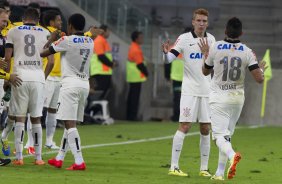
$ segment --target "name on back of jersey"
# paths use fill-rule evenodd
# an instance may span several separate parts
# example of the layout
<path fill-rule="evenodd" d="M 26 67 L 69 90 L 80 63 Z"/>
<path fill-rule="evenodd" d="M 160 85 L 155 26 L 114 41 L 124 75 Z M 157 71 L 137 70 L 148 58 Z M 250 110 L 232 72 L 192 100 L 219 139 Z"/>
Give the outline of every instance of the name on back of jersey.
<path fill-rule="evenodd" d="M 244 51 L 244 49 L 243 45 L 241 45 L 237 48 L 235 44 L 218 44 L 217 49 L 220 50 L 233 50 Z"/>
<path fill-rule="evenodd" d="M 19 66 L 20 65 L 31 66 L 36 66 L 36 65 L 40 66 L 41 65 L 41 61 L 18 61 Z"/>
<path fill-rule="evenodd" d="M 233 84 L 225 84 L 220 86 L 220 89 L 223 90 L 236 90 L 236 86 L 237 87 L 235 83 L 231 83 Z"/>
<path fill-rule="evenodd" d="M 24 26 L 19 26 L 18 29 L 21 30 L 30 30 L 39 31 L 43 31 L 43 29 L 39 27 L 26 25 L 22 25 Z"/>

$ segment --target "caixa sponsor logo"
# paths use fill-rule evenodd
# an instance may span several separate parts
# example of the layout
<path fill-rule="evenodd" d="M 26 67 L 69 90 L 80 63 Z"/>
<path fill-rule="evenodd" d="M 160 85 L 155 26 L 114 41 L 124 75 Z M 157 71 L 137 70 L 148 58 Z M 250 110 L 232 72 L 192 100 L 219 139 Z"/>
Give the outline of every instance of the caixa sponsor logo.
<path fill-rule="evenodd" d="M 90 38 L 84 37 L 75 37 L 74 39 L 73 37 L 73 42 L 76 43 L 91 43 L 94 41 Z"/>
<path fill-rule="evenodd" d="M 190 59 L 202 59 L 203 58 L 203 54 L 201 53 L 191 53 L 190 55 Z"/>
<path fill-rule="evenodd" d="M 21 30 L 32 30 L 39 31 L 43 31 L 43 29 L 39 27 L 32 26 L 22 25 L 24 26 L 19 26 L 18 29 Z"/>

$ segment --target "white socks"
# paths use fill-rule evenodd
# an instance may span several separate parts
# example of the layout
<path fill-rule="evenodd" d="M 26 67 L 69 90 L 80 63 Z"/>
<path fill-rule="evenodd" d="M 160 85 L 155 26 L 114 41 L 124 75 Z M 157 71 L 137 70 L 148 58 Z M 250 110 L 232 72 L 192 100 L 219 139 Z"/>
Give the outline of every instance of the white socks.
<path fill-rule="evenodd" d="M 3 141 L 4 140 L 7 139 L 9 134 L 12 130 L 13 126 L 14 128 L 15 122 L 16 121 L 9 119 L 11 118 L 7 118 L 5 126 L 5 128 L 3 129 L 1 137 Z"/>
<path fill-rule="evenodd" d="M 66 154 L 68 150 L 69 146 L 68 141 L 68 136 L 67 131 L 68 130 L 64 129 L 64 133 L 61 141 L 60 149 L 57 156 L 56 155 L 56 160 L 61 160 L 63 161 Z"/>
<path fill-rule="evenodd" d="M 68 140 L 69 146 L 73 155 L 74 155 L 75 160 L 75 164 L 81 165 L 84 161 L 82 156 L 81 147 L 80 137 L 78 132 L 77 128 L 69 128 L 67 132 L 68 136 Z"/>
<path fill-rule="evenodd" d="M 223 137 L 217 137 L 216 142 L 217 147 L 218 145 L 219 150 L 223 152 L 228 158 L 230 160 L 234 157 L 235 153 L 230 142 L 228 141 Z"/>
<path fill-rule="evenodd" d="M 48 111 L 46 118 L 46 145 L 48 145 L 49 146 L 53 144 L 53 138 L 56 128 L 57 121 L 56 118 L 56 113 L 49 113 Z"/>
<path fill-rule="evenodd" d="M 28 114 L 27 119 L 27 135 L 28 137 L 27 142 L 25 146 L 26 148 L 31 147 L 35 146 L 34 145 L 34 143 L 32 131 L 32 125 L 30 119 L 30 114 Z"/>
<path fill-rule="evenodd" d="M 41 124 L 32 124 L 32 133 L 34 141 L 35 157 L 36 160 L 42 160 L 42 128 Z"/>
<path fill-rule="evenodd" d="M 201 161 L 201 165 L 200 170 L 208 170 L 208 163 L 210 151 L 210 134 L 206 135 L 200 135 L 200 147 Z"/>
<path fill-rule="evenodd" d="M 171 164 L 171 168 L 169 169 L 174 170 L 175 168 L 179 168 L 179 159 L 181 152 L 185 136 L 186 135 L 182 132 L 178 130 L 177 130 L 175 134 L 173 140 L 172 149 Z"/>
<path fill-rule="evenodd" d="M 14 133 L 15 143 L 16 154 L 16 158 L 19 160 L 23 159 L 23 155 L 22 154 L 23 150 L 23 146 L 24 132 L 24 123 L 22 122 L 16 122 L 15 127 Z"/>
<path fill-rule="evenodd" d="M 226 164 L 228 160 L 228 158 L 225 153 L 224 153 L 219 150 L 219 152 L 218 165 L 217 170 L 215 174 L 217 176 L 224 176 L 224 175 Z"/>

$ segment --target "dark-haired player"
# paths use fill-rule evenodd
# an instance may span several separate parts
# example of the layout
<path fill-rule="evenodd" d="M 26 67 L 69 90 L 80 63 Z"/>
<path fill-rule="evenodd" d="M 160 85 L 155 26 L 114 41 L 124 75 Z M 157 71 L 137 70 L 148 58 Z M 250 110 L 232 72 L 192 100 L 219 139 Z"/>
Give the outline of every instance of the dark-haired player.
<path fill-rule="evenodd" d="M 215 174 L 211 179 L 218 180 L 224 180 L 224 173 L 227 160 L 229 160 L 230 165 L 227 171 L 227 175 L 228 179 L 232 179 L 235 175 L 237 165 L 241 158 L 240 153 L 234 151 L 231 144 L 231 137 L 234 133 L 235 127 L 241 113 L 244 102 L 244 81 L 247 68 L 258 83 L 262 83 L 264 79 L 263 73 L 265 63 L 263 62 L 259 64 L 256 57 L 251 49 L 244 44 L 240 42 L 239 38 L 242 34 L 242 22 L 236 17 L 230 19 L 227 23 L 225 31 L 226 37 L 224 40 L 216 42 L 209 50 L 207 40 L 201 40 L 200 48 L 205 56 L 209 55 L 202 66 L 202 71 L 204 75 L 209 75 L 213 69 L 214 73 L 211 84 L 211 90 L 209 102 L 211 110 L 211 121 L 213 137 L 219 150 L 218 168 Z"/>
<path fill-rule="evenodd" d="M 57 119 L 62 120 L 65 124 L 65 128 L 58 155 L 54 158 L 48 161 L 49 164 L 58 168 L 62 167 L 63 162 L 67 149 L 70 148 L 76 162 L 70 166 L 67 170 L 85 170 L 86 166 L 82 155 L 80 137 L 75 123 L 83 121 L 84 109 L 85 104 L 89 91 L 89 64 L 93 49 L 93 40 L 89 37 L 84 36 L 85 18 L 80 14 L 74 14 L 68 18 L 68 36 L 64 36 L 55 42 L 48 48 L 43 51 L 40 56 L 44 57 L 59 52 L 63 52 L 64 56 L 61 61 L 62 63 L 62 78 L 58 104 Z M 53 33 L 48 43 L 52 43 L 54 38 Z"/>

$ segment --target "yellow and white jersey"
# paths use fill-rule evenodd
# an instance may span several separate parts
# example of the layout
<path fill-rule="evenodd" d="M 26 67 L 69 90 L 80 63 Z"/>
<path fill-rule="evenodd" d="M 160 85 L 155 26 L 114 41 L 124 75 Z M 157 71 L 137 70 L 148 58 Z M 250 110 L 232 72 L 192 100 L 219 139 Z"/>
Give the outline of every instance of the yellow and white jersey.
<path fill-rule="evenodd" d="M 203 55 L 198 45 L 199 41 L 200 43 L 200 37 L 199 39 L 193 31 L 191 32 L 185 33 L 179 36 L 171 52 L 174 50 L 178 52 L 183 54 L 184 64 L 184 69 L 182 86 L 182 90 L 181 94 L 186 95 L 203 97 L 207 97 L 209 96 L 210 84 L 211 76 L 204 76 L 202 73 Z M 215 40 L 214 36 L 208 33 L 205 33 L 205 37 L 207 37 L 209 45 L 212 45 L 215 41 Z"/>
<path fill-rule="evenodd" d="M 52 44 L 50 49 L 56 52 L 61 52 L 62 77 L 62 87 L 66 88 L 71 87 L 76 87 L 89 88 L 88 77 L 89 79 L 89 67 L 90 59 L 93 53 L 93 48 L 94 46 L 93 41 L 91 38 L 83 36 L 83 33 L 69 36 L 64 36 Z"/>
<path fill-rule="evenodd" d="M 30 25 L 25 25 L 17 26 L 13 28 L 9 31 L 7 36 L 6 47 L 12 47 L 14 51 L 14 64 L 13 71 L 18 74 L 20 78 L 24 81 L 36 81 L 44 83 L 45 81 L 42 58 L 40 57 L 40 53 L 47 42 L 47 39 L 50 35 L 49 31 L 38 26 L 33 25 L 29 24 Z"/>
<path fill-rule="evenodd" d="M 244 104 L 244 82 L 246 69 L 251 67 L 253 65 L 258 64 L 256 57 L 252 50 L 238 40 L 233 42 L 229 42 L 227 40 L 216 42 L 210 49 L 209 55 L 205 63 L 209 67 L 213 67 L 214 71 L 214 75 L 212 79 L 211 86 L 210 103 L 240 104 Z"/>
<path fill-rule="evenodd" d="M 60 81 L 61 79 L 61 54 L 59 53 L 55 53 L 54 56 L 54 66 L 47 79 L 49 80 L 56 81 Z M 51 33 L 57 30 L 56 28 L 49 26 L 47 28 Z"/>

